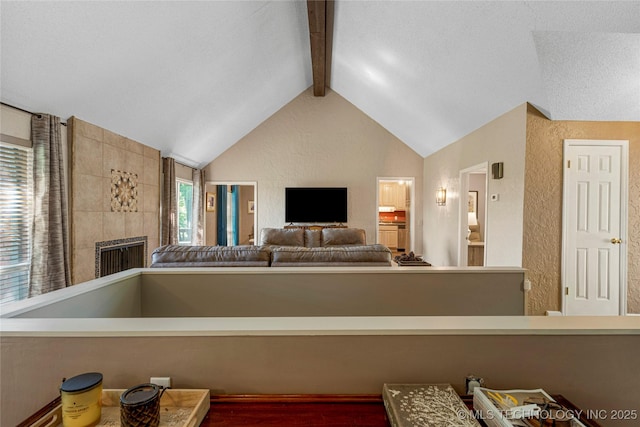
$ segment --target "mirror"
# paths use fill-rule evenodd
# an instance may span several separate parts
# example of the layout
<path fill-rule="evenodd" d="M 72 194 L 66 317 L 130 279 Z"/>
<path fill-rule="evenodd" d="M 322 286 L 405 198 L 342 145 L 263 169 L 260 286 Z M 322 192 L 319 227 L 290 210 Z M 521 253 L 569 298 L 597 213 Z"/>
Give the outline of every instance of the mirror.
<path fill-rule="evenodd" d="M 257 225 L 256 183 L 238 182 L 206 182 L 205 244 L 212 246 L 222 246 L 255 245 L 255 232 Z"/>

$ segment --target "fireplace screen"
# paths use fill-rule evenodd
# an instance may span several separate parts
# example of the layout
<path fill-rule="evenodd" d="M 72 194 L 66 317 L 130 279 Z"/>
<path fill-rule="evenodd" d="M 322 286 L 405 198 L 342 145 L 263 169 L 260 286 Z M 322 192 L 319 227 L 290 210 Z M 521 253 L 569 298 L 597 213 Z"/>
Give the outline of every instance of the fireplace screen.
<path fill-rule="evenodd" d="M 145 267 L 147 241 L 146 236 L 136 238 L 105 242 L 98 242 L 96 245 L 96 278 L 112 274 L 132 268 L 141 268 Z"/>

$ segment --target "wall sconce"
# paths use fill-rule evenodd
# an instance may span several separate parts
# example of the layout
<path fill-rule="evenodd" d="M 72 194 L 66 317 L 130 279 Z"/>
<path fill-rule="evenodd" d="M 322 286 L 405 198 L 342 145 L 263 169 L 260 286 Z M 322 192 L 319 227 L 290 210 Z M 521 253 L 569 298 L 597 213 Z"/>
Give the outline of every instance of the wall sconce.
<path fill-rule="evenodd" d="M 436 195 L 436 202 L 438 206 L 445 206 L 446 204 L 446 190 L 445 188 L 441 188 L 437 190 Z"/>
<path fill-rule="evenodd" d="M 491 168 L 492 172 L 492 178 L 495 179 L 502 179 L 503 177 L 503 162 L 496 162 L 498 163 L 493 163 Z"/>

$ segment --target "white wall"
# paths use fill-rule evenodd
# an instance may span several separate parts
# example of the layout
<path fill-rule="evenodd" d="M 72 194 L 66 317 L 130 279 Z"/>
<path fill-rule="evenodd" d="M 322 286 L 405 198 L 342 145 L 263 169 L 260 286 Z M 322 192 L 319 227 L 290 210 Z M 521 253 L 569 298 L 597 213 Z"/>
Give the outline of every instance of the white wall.
<path fill-rule="evenodd" d="M 487 194 L 499 194 L 499 202 L 488 201 L 485 235 L 486 266 L 522 266 L 522 239 L 525 149 L 526 145 L 526 104 L 522 104 L 456 142 L 429 156 L 424 161 L 424 238 L 425 258 L 434 265 L 445 266 L 457 265 L 458 251 L 458 240 L 460 171 L 483 162 L 493 163 L 504 162 L 504 178 L 499 180 L 489 179 Z M 435 202 L 436 190 L 441 187 L 447 188 L 447 206 L 437 206 Z M 466 203 L 467 195 L 461 199 Z"/>
<path fill-rule="evenodd" d="M 377 218 L 376 194 L 378 176 L 392 176 L 415 177 L 417 195 L 422 194 L 423 158 L 405 144 L 343 98 L 329 89 L 325 97 L 313 97 L 310 90 L 306 90 L 296 98 L 213 161 L 206 168 L 207 181 L 256 181 L 258 194 L 256 208 L 258 219 L 257 237 L 263 227 L 283 227 L 285 210 L 284 187 L 301 186 L 332 186 L 348 188 L 348 226 L 366 229 L 367 243 L 374 243 Z M 422 236 L 422 200 L 416 200 L 416 236 Z M 421 242 L 418 238 L 416 252 L 421 253 Z"/>

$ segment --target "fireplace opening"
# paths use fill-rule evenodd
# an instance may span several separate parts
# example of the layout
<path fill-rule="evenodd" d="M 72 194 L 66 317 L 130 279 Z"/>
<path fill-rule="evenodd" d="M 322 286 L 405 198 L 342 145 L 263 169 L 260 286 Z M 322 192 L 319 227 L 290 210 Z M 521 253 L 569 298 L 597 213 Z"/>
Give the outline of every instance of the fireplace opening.
<path fill-rule="evenodd" d="M 146 266 L 147 238 L 144 236 L 133 238 L 116 240 L 96 243 L 96 278 L 105 276 L 133 268 L 142 268 Z"/>

